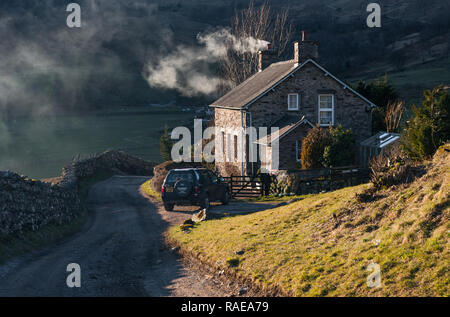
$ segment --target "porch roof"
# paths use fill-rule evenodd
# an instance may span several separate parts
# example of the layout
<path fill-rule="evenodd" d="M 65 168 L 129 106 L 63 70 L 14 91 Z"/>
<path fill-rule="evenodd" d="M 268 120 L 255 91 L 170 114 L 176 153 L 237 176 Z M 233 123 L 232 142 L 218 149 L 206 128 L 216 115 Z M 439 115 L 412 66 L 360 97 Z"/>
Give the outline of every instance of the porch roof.
<path fill-rule="evenodd" d="M 259 139 L 254 143 L 271 146 L 273 142 L 277 141 L 290 133 L 294 130 L 299 126 L 303 124 L 309 124 L 312 128 L 314 125 L 308 120 L 304 116 L 299 120 L 297 116 L 286 115 L 271 126 L 270 129 L 276 127 L 280 130 L 275 131 L 272 133 Z"/>

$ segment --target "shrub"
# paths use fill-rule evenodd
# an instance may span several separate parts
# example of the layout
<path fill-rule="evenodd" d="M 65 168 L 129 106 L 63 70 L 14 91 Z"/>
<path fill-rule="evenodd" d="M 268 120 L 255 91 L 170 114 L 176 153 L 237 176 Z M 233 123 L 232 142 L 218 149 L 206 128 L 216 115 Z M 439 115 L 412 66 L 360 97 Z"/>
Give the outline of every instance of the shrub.
<path fill-rule="evenodd" d="M 340 166 L 352 165 L 354 163 L 355 155 L 355 137 L 350 129 L 345 130 L 340 124 L 337 128 L 330 128 L 330 135 L 331 141 L 329 145 L 325 147 L 323 157 L 323 164 L 325 167 Z"/>
<path fill-rule="evenodd" d="M 404 101 L 399 100 L 395 102 L 389 102 L 386 108 L 385 119 L 386 130 L 387 132 L 391 132 L 398 133 L 402 119 L 403 114 L 405 109 L 405 105 Z"/>
<path fill-rule="evenodd" d="M 403 183 L 411 182 L 414 178 L 414 175 L 411 164 L 404 152 L 398 146 L 392 148 L 384 153 L 372 158 L 369 164 L 371 171 L 371 181 L 376 189 L 380 189 Z"/>
<path fill-rule="evenodd" d="M 351 130 L 345 130 L 340 124 L 337 128 L 321 128 L 317 126 L 310 130 L 304 139 L 302 145 L 302 151 L 301 156 L 303 169 L 318 168 L 337 166 L 351 165 L 354 161 L 355 155 L 355 139 Z"/>
<path fill-rule="evenodd" d="M 421 107 L 413 107 L 414 116 L 411 120 L 407 122 L 407 126 L 402 137 L 402 143 L 409 156 L 414 159 L 422 160 L 431 157 L 441 145 L 445 144 L 450 138 L 450 96 L 447 90 L 439 86 L 430 91 L 428 90 L 423 93 L 425 97 Z"/>
<path fill-rule="evenodd" d="M 323 167 L 323 158 L 324 150 L 326 146 L 330 145 L 330 134 L 329 129 L 321 128 L 317 125 L 308 131 L 307 136 L 303 139 L 302 144 L 302 151 L 301 155 L 302 167 L 304 169 L 319 168 Z"/>

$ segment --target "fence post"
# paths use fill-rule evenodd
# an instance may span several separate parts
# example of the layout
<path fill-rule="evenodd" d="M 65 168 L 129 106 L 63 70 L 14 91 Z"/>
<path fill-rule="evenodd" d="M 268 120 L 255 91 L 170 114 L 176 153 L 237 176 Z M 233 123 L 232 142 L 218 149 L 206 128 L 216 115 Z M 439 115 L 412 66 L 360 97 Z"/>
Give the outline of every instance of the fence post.
<path fill-rule="evenodd" d="M 332 191 L 333 175 L 332 167 L 330 167 L 329 170 L 329 189 L 330 193 Z"/>
<path fill-rule="evenodd" d="M 233 175 L 231 175 L 230 177 L 230 181 L 231 187 L 230 185 L 231 189 L 231 193 L 230 193 L 233 197 Z"/>

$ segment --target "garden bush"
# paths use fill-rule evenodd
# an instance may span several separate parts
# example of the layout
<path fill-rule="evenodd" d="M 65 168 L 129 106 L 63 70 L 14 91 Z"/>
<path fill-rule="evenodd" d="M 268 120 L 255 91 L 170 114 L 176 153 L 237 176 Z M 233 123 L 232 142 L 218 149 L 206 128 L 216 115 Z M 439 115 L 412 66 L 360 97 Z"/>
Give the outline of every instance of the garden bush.
<path fill-rule="evenodd" d="M 342 166 L 354 164 L 355 154 L 355 137 L 350 129 L 345 129 L 340 125 L 335 128 L 331 127 L 327 128 L 322 128 L 318 126 L 311 129 L 303 140 L 301 157 L 302 161 L 302 168 L 305 169 Z"/>
<path fill-rule="evenodd" d="M 342 128 L 342 126 L 338 126 L 337 128 L 332 128 L 329 130 L 330 136 L 330 144 L 325 147 L 323 157 L 323 165 L 326 167 L 347 166 L 353 164 L 355 159 L 355 138 L 351 130 Z"/>
<path fill-rule="evenodd" d="M 308 131 L 307 136 L 303 139 L 302 144 L 302 151 L 301 156 L 302 168 L 304 169 L 319 168 L 323 167 L 323 157 L 324 151 L 326 146 L 330 145 L 330 134 L 329 129 L 320 127 L 317 125 Z"/>

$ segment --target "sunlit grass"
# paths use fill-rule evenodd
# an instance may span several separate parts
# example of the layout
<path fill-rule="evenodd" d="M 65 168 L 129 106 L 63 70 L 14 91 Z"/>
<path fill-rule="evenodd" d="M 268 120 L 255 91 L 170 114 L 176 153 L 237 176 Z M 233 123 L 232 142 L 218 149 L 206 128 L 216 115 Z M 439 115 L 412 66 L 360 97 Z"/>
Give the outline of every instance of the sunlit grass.
<path fill-rule="evenodd" d="M 147 195 L 159 201 L 162 201 L 161 194 L 157 192 L 151 187 L 150 182 L 151 184 L 151 179 L 141 185 L 141 191 Z"/>
<path fill-rule="evenodd" d="M 169 233 L 171 238 L 185 250 L 192 253 L 204 261 L 228 270 L 233 270 L 239 275 L 250 279 L 264 288 L 276 286 L 282 288 L 286 294 L 298 296 L 449 296 L 449 288 L 448 249 L 449 227 L 449 177 L 448 162 L 435 167 L 421 179 L 409 185 L 380 192 L 381 198 L 372 202 L 361 203 L 355 196 L 371 185 L 361 185 L 323 194 L 310 195 L 301 200 L 285 206 L 252 214 L 212 220 L 199 224 L 187 232 L 173 227 Z M 371 288 L 367 287 L 368 266 L 373 261 L 381 266 L 381 288 Z M 244 250 L 243 254 L 237 255 L 238 250 Z"/>

